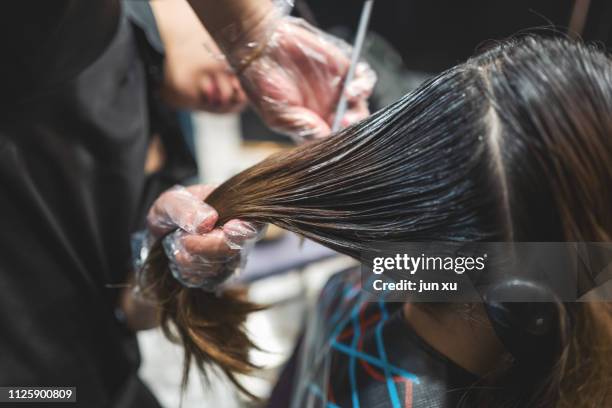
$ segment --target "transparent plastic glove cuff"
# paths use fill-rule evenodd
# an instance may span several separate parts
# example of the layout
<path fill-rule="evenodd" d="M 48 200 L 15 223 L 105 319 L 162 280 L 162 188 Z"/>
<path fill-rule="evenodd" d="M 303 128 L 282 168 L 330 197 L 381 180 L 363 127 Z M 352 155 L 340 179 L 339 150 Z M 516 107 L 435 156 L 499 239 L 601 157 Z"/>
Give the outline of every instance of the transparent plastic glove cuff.
<path fill-rule="evenodd" d="M 135 295 L 143 295 L 148 286 L 147 281 L 145 264 L 150 252 L 150 250 L 155 241 L 155 239 L 148 230 L 142 230 L 131 235 L 132 262 L 134 273 L 134 282 L 133 291 Z"/>
<path fill-rule="evenodd" d="M 286 15 L 290 14 L 295 4 L 295 0 L 273 0 L 273 3 L 277 10 L 279 10 L 282 14 Z"/>

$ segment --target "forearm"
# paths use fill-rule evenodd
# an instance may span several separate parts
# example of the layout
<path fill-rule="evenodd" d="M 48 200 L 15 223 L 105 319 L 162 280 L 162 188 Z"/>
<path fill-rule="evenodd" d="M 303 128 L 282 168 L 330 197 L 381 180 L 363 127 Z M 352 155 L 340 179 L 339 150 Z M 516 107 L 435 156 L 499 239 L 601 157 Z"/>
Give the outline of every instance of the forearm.
<path fill-rule="evenodd" d="M 248 39 L 248 34 L 252 29 L 260 24 L 272 11 L 274 6 L 270 0 L 188 0 L 198 17 L 213 37 L 222 50 L 227 51 L 231 50 L 237 46 L 236 42 L 243 39 Z"/>
<path fill-rule="evenodd" d="M 301 140 L 327 136 L 331 133 L 330 125 L 335 115 L 335 108 L 351 63 L 349 46 L 308 24 L 302 20 L 288 17 L 286 12 L 291 2 L 283 0 L 188 0 L 227 58 L 247 95 L 251 104 L 264 119 L 268 126 Z M 343 125 L 348 125 L 369 115 L 366 102 L 374 86 L 376 76 L 367 64 L 359 63 L 356 68 L 355 77 L 347 84 L 346 93 L 351 109 L 340 118 Z"/>
<path fill-rule="evenodd" d="M 201 23 L 196 16 L 186 0 L 174 0 L 170 1 L 164 0 L 159 0 L 150 2 L 162 40 L 165 44 L 171 42 L 182 43 L 187 42 L 206 43 L 210 42 L 210 37 Z"/>

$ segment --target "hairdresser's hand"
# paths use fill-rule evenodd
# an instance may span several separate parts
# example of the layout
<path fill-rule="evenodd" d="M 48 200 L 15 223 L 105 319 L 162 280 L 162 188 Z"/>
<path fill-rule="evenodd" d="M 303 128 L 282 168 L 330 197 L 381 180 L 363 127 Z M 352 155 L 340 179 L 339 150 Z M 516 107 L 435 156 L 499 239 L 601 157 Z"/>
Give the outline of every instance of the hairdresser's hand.
<path fill-rule="evenodd" d="M 313 27 L 302 20 L 270 12 L 231 44 L 222 40 L 222 48 L 237 72 L 244 89 L 253 105 L 271 128 L 287 134 L 299 141 L 323 137 L 330 134 L 345 76 L 349 68 L 351 48 L 340 40 Z M 368 64 L 361 62 L 357 67 L 356 73 L 347 90 L 348 109 L 341 122 L 344 127 L 369 115 L 367 101 L 376 82 L 376 76 Z"/>
<path fill-rule="evenodd" d="M 231 220 L 220 228 L 215 228 L 218 216 L 214 208 L 204 203 L 205 198 L 214 190 L 214 186 L 199 185 L 190 187 L 175 187 L 162 194 L 156 201 L 150 210 L 147 218 L 148 228 L 152 235 L 157 238 L 165 237 L 163 243 L 172 273 L 184 286 L 213 290 L 243 264 L 247 253 L 262 234 L 263 227 L 240 220 Z"/>

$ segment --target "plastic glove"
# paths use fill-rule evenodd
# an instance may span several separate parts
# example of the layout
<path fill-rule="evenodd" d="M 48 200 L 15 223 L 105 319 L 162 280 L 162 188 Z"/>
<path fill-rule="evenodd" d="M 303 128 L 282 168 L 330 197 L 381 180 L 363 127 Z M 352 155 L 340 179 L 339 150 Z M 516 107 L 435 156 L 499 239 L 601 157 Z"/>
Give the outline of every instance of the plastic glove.
<path fill-rule="evenodd" d="M 169 261 L 169 267 L 174 277 L 185 286 L 213 291 L 237 269 L 243 266 L 248 252 L 263 233 L 263 226 L 239 220 L 231 220 L 220 228 L 214 228 L 218 218 L 217 212 L 203 201 L 215 188 L 211 186 L 200 185 L 185 188 L 178 186 L 166 191 L 156 200 L 147 217 L 148 229 L 152 236 L 157 239 L 163 237 L 163 246 Z"/>
<path fill-rule="evenodd" d="M 245 91 L 254 107 L 270 127 L 291 136 L 298 141 L 327 136 L 331 132 L 330 127 L 334 121 L 336 109 L 350 64 L 351 47 L 340 40 L 315 28 L 303 20 L 283 15 L 277 12 L 271 12 L 253 27 L 230 41 L 224 41 L 223 50 L 236 70 Z M 348 109 L 341 123 L 345 126 L 369 116 L 367 101 L 376 82 L 376 75 L 367 63 L 361 62 L 357 67 L 355 76 L 347 88 Z"/>

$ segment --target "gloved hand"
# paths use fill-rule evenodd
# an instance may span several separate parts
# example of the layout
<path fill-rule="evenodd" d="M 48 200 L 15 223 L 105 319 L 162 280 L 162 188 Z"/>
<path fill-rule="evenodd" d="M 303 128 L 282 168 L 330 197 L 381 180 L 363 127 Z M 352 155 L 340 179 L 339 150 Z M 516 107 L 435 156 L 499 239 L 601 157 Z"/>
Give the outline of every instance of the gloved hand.
<path fill-rule="evenodd" d="M 238 35 L 222 41 L 222 48 L 240 78 L 242 85 L 252 104 L 269 127 L 287 134 L 299 141 L 328 136 L 335 117 L 335 112 L 350 64 L 351 47 L 340 40 L 313 27 L 303 20 L 272 11 Z M 366 62 L 361 62 L 356 69 L 356 75 L 347 88 L 348 109 L 341 123 L 345 126 L 369 116 L 367 101 L 376 82 L 376 75 Z"/>
<path fill-rule="evenodd" d="M 152 206 L 147 217 L 148 230 L 155 239 L 163 237 L 163 246 L 169 261 L 169 265 L 174 277 L 185 286 L 213 291 L 237 269 L 243 265 L 248 252 L 263 233 L 263 226 L 239 220 L 231 220 L 220 228 L 215 228 L 218 216 L 214 208 L 204 203 L 205 198 L 215 189 L 211 185 L 198 185 L 185 188 L 180 186 L 175 187 L 163 193 Z"/>

